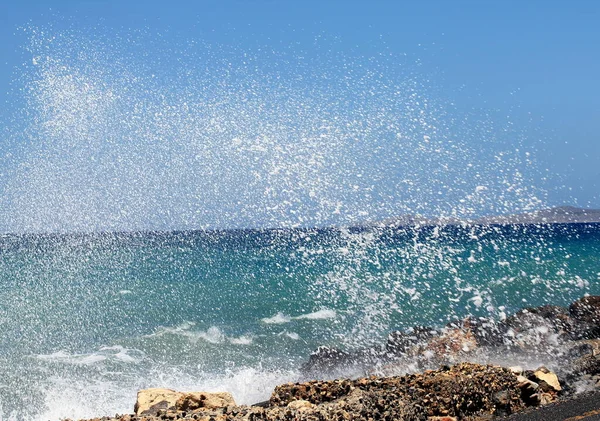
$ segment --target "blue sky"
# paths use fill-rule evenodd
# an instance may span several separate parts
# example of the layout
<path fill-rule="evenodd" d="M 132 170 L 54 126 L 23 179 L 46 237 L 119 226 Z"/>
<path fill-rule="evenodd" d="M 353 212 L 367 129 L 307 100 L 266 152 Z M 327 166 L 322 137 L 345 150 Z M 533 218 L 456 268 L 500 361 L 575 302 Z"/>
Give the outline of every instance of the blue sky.
<path fill-rule="evenodd" d="M 248 52 L 268 72 L 270 67 L 284 66 L 283 76 L 292 79 L 302 73 L 293 66 L 318 66 L 323 72 L 342 63 L 364 69 L 371 57 L 376 57 L 382 77 L 396 82 L 403 77 L 415 81 L 438 105 L 448 121 L 472 119 L 479 130 L 509 131 L 523 150 L 531 151 L 536 166 L 526 183 L 545 191 L 543 205 L 573 204 L 600 208 L 599 184 L 600 132 L 600 3 L 593 1 L 373 1 L 143 1 L 64 1 L 4 2 L 0 8 L 0 122 L 4 125 L 0 183 L 13 199 L 3 204 L 15 226 L 3 229 L 43 229 L 43 225 L 62 227 L 65 223 L 48 208 L 39 225 L 29 225 L 13 214 L 30 212 L 15 206 L 19 183 L 37 184 L 46 179 L 45 190 L 52 190 L 52 174 L 31 175 L 27 169 L 50 154 L 47 146 L 22 146 L 41 141 L 39 134 L 24 140 L 16 132 L 36 119 L 22 110 L 32 94 L 19 90 L 41 75 L 31 66 L 32 52 L 25 50 L 33 28 L 41 28 L 53 36 L 69 33 L 71 37 L 86 39 L 86 49 L 112 49 L 108 57 L 126 57 L 127 37 L 137 33 L 137 47 L 151 56 L 140 59 L 130 69 L 150 68 L 168 75 L 176 55 L 165 52 L 171 45 L 175 51 L 191 41 L 227 50 L 231 59 Z M 163 221 L 174 213 L 187 214 L 175 226 L 187 227 L 220 225 L 211 216 L 220 205 L 238 214 L 233 196 L 241 194 L 233 188 L 224 193 L 225 200 L 213 192 L 210 200 L 183 188 L 166 200 L 207 202 L 206 220 L 194 219 L 179 207 L 160 209 L 161 218 L 139 221 L 138 227 L 172 227 Z M 478 149 L 494 148 L 490 156 L 504 147 L 512 148 L 509 141 L 497 147 L 481 141 L 467 126 L 445 123 L 444 127 L 463 137 L 463 146 L 478 154 Z M 241 213 L 248 214 L 233 225 L 252 225 L 253 209 L 262 215 L 257 225 L 281 222 L 249 199 Z M 99 211 L 92 228 L 122 228 L 132 221 L 103 226 L 99 221 L 108 214 L 117 222 L 116 208 L 134 209 L 134 205 L 121 203 L 117 192 L 114 209 Z M 369 196 L 382 201 L 386 189 L 380 176 L 357 203 Z M 366 218 L 390 216 L 394 209 L 383 205 Z M 315 195 L 309 186 L 295 196 L 298 202 Z M 270 62 L 264 50 L 280 52 L 286 57 Z M 81 214 L 95 205 L 79 201 L 73 205 Z M 65 61 L 75 52 L 64 47 L 56 53 Z M 497 208 L 485 205 L 479 213 L 510 210 L 510 206 Z M 181 77 L 170 86 L 180 91 L 187 82 Z M 349 219 L 357 219 L 363 212 L 348 209 Z M 318 208 L 307 206 L 299 211 L 314 215 Z M 388 167 L 399 173 L 406 170 L 389 161 Z M 349 193 L 339 193 L 349 202 L 357 200 Z M 294 224 L 311 223 L 311 218 L 299 218 Z M 295 214 L 291 204 L 282 218 Z M 40 187 L 36 187 L 28 195 L 39 196 Z M 320 208 L 323 212 L 336 208 L 329 204 Z M 261 92 L 273 92 L 266 82 Z M 377 165 L 375 152 L 369 165 Z M 262 183 L 254 193 L 269 187 Z M 116 178 L 127 174 L 116 170 Z M 414 210 L 427 213 L 424 206 Z M 527 208 L 516 204 L 515 211 Z M 407 198 L 394 197 L 398 203 Z"/>

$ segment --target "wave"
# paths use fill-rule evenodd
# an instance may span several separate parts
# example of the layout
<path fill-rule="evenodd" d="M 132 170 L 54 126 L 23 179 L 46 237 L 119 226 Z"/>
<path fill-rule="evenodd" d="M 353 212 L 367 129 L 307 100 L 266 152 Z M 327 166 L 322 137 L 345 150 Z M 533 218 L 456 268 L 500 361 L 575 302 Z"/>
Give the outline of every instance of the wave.
<path fill-rule="evenodd" d="M 250 345 L 253 341 L 252 335 L 228 336 L 217 326 L 212 326 L 205 330 L 192 330 L 197 323 L 188 321 L 174 327 L 159 327 L 155 333 L 143 336 L 147 338 L 158 337 L 168 335 L 172 335 L 184 337 L 194 343 L 195 343 L 201 340 L 213 344 L 229 343 L 235 345 Z"/>
<path fill-rule="evenodd" d="M 219 373 L 204 373 L 199 375 L 172 367 L 158 367 L 153 370 L 117 380 L 113 377 L 96 377 L 92 380 L 62 376 L 55 377 L 40 390 L 44 397 L 44 408 L 43 412 L 27 419 L 34 421 L 40 421 L 64 419 L 85 419 L 96 417 L 100 414 L 131 413 L 138 389 L 153 387 L 163 387 L 185 391 L 228 392 L 232 394 L 237 404 L 248 405 L 267 400 L 276 385 L 298 380 L 298 374 L 294 371 L 267 371 L 244 367 Z"/>
<path fill-rule="evenodd" d="M 146 357 L 142 351 L 135 349 L 129 349 L 119 345 L 113 346 L 105 346 L 100 348 L 96 351 L 89 353 L 70 353 L 64 350 L 57 351 L 50 354 L 41 354 L 34 356 L 39 360 L 77 365 L 93 365 L 107 361 L 112 361 L 135 364 L 140 362 Z"/>
<path fill-rule="evenodd" d="M 302 314 L 294 317 L 286 315 L 280 312 L 277 313 L 273 316 L 261 319 L 262 322 L 268 324 L 282 324 L 291 322 L 293 320 L 320 320 L 333 319 L 337 317 L 337 314 L 335 310 L 327 309 L 322 309 L 317 311 L 305 314 Z"/>

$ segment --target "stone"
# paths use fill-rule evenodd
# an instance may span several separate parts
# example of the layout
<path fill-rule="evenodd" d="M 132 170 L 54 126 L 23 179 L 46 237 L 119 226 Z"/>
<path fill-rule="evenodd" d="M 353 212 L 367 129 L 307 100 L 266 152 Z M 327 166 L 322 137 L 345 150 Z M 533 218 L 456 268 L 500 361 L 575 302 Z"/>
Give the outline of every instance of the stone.
<path fill-rule="evenodd" d="M 471 331 L 460 328 L 455 328 L 453 329 L 447 329 L 440 335 L 431 339 L 426 345 L 425 350 L 432 352 L 435 357 L 441 360 L 456 359 L 457 357 L 461 357 L 476 350 L 478 347 L 475 337 Z"/>
<path fill-rule="evenodd" d="M 140 390 L 137 395 L 137 400 L 133 410 L 138 415 L 148 415 L 155 416 L 160 412 L 166 415 L 172 411 L 181 411 L 214 410 L 223 409 L 229 406 L 235 406 L 236 404 L 231 394 L 224 392 L 215 393 L 199 392 L 178 392 L 174 390 L 161 388 L 152 388 L 150 389 Z"/>
<path fill-rule="evenodd" d="M 522 374 L 524 371 L 522 367 L 520 366 L 512 366 L 508 368 L 510 371 L 518 375 Z"/>
<path fill-rule="evenodd" d="M 350 354 L 335 348 L 324 346 L 319 346 L 316 350 L 312 352 L 307 363 L 303 365 L 301 370 L 308 376 L 313 376 L 332 371 L 348 361 L 350 357 Z"/>
<path fill-rule="evenodd" d="M 229 406 L 235 406 L 236 404 L 231 394 L 226 392 L 211 393 L 203 392 L 191 392 L 189 393 L 185 393 L 180 396 L 176 403 L 176 409 L 182 411 L 192 411 L 202 409 L 212 410 L 225 408 Z"/>
<path fill-rule="evenodd" d="M 534 372 L 534 376 L 539 380 L 544 382 L 550 386 L 554 391 L 561 391 L 562 389 L 557 375 L 544 367 L 540 367 Z"/>
<path fill-rule="evenodd" d="M 426 327 L 419 326 L 403 331 L 393 331 L 388 336 L 386 344 L 386 351 L 393 355 L 404 355 L 408 353 L 412 347 L 423 343 L 439 333 L 434 330 L 434 329 Z"/>
<path fill-rule="evenodd" d="M 600 296 L 588 296 L 580 299 L 571 304 L 569 308 L 569 312 L 571 316 L 576 322 L 576 324 L 573 328 L 573 332 L 572 339 L 600 339 Z"/>
<path fill-rule="evenodd" d="M 170 389 L 160 388 L 151 388 L 138 391 L 137 398 L 134 408 L 135 415 L 157 415 L 158 412 L 162 410 L 166 411 L 175 409 L 177 401 L 183 394 Z"/>
<path fill-rule="evenodd" d="M 569 308 L 570 315 L 576 320 L 588 323 L 596 324 L 600 324 L 600 296 L 586 296 L 572 303 Z"/>
<path fill-rule="evenodd" d="M 298 410 L 307 409 L 314 407 L 314 406 L 311 402 L 304 400 L 295 400 L 288 403 L 287 408 Z"/>

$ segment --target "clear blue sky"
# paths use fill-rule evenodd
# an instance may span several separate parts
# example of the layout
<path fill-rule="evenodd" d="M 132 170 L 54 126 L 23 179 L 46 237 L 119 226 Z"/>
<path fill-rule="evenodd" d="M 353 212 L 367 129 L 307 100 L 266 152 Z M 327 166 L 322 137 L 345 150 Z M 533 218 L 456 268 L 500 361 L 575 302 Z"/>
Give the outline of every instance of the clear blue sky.
<path fill-rule="evenodd" d="M 297 56 L 313 56 L 307 63 L 331 60 L 332 66 L 341 64 L 346 56 L 356 67 L 368 66 L 369 61 L 355 58 L 386 55 L 397 57 L 384 62 L 384 77 L 397 80 L 396 65 L 402 63 L 407 78 L 418 81 L 439 104 L 449 104 L 447 114 L 472 117 L 478 127 L 488 124 L 497 128 L 510 121 L 511 135 L 519 138 L 519 146 L 532 151 L 536 167 L 531 182 L 548 193 L 542 201 L 547 205 L 570 204 L 600 208 L 600 24 L 600 2 L 592 0 L 566 1 L 349 1 L 124 1 L 42 0 L 3 2 L 0 9 L 0 122 L 5 126 L 0 139 L 0 180 L 11 199 L 0 203 L 11 222 L 5 224 L 3 230 L 20 229 L 69 229 L 64 216 L 57 218 L 50 206 L 37 224 L 30 221 L 37 212 L 24 209 L 15 196 L 39 196 L 41 187 L 16 185 L 41 183 L 50 192 L 54 175 L 32 170 L 46 155 L 69 153 L 64 145 L 52 153 L 47 145 L 22 148 L 25 143 L 43 142 L 38 131 L 26 141 L 15 132 L 38 122 L 40 117 L 22 112 L 32 93 L 18 91 L 40 75 L 31 68 L 32 53 L 25 50 L 31 31 L 25 33 L 17 28 L 42 28 L 51 36 L 69 33 L 86 39 L 88 52 L 95 45 L 113 49 L 109 56 L 119 58 L 119 49 L 128 49 L 125 40 L 132 33 L 138 34 L 136 46 L 151 56 L 160 43 L 160 59 L 149 58 L 146 65 L 160 73 L 163 62 L 165 75 L 172 69 L 165 46 L 181 51 L 181 45 L 192 41 L 229 50 L 230 58 L 246 52 L 259 58 L 265 49 Z M 178 178 L 178 192 L 164 200 L 208 202 L 205 221 L 191 216 L 189 204 L 156 210 L 150 204 L 145 212 L 159 212 L 162 216 L 140 221 L 142 204 L 120 203 L 120 193 L 114 193 L 115 206 L 97 212 L 91 228 L 119 229 L 132 224 L 126 217 L 121 224 L 115 210 L 120 207 L 135 214 L 138 228 L 215 226 L 214 209 L 224 205 L 232 215 L 240 211 L 231 197 L 242 193 L 233 188 L 222 194 L 230 199 L 219 198 L 218 192 L 212 192 L 209 198 L 198 198 L 198 193 L 182 187 Z M 256 224 L 278 223 L 277 217 L 260 208 L 274 205 L 270 202 L 262 205 L 249 200 L 241 205 L 246 215 L 232 225 L 251 225 L 253 209 L 263 215 Z M 385 195 L 381 174 L 371 192 L 380 201 Z M 464 140 L 471 149 L 487 148 L 485 142 L 479 144 L 476 134 Z M 81 214 L 95 205 L 79 200 L 71 204 Z M 387 216 L 394 211 L 382 205 L 367 218 Z M 69 60 L 77 47 L 71 46 L 68 55 L 62 46 L 62 60 Z M 181 91 L 186 83 L 181 74 L 173 86 Z M 172 226 L 165 220 L 180 212 L 180 220 Z M 83 217 L 73 228 L 81 230 L 85 223 Z M 303 211 L 313 215 L 318 209 L 308 206 Z M 98 222 L 106 216 L 114 222 L 106 225 Z M 144 59 L 138 57 L 138 65 L 129 68 L 143 68 Z M 267 69 L 272 65 L 263 57 L 261 66 Z M 299 219 L 293 223 L 311 223 L 311 218 Z M 481 212 L 490 212 L 497 208 L 482 206 Z M 352 220 L 361 212 L 348 210 Z M 69 189 L 63 178 L 58 189 Z M 130 173 L 114 170 L 117 178 Z M 329 204 L 319 209 L 328 211 L 336 207 Z M 469 132 L 465 122 L 457 131 Z M 315 198 L 308 185 L 306 197 Z M 108 172 L 101 170 L 98 177 L 104 178 Z M 16 213 L 31 214 L 20 219 Z M 118 40 L 112 46 L 111 33 Z M 199 76 L 197 68 L 190 81 Z M 96 189 L 104 185 L 96 181 Z"/>

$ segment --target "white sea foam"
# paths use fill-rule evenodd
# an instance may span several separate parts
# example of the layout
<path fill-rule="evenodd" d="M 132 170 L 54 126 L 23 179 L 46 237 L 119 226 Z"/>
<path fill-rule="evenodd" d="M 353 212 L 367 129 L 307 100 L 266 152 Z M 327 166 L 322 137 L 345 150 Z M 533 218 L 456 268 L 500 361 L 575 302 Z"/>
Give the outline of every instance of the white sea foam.
<path fill-rule="evenodd" d="M 50 354 L 41 354 L 36 356 L 37 359 L 52 362 L 56 362 L 75 365 L 95 365 L 107 361 L 117 361 L 134 364 L 140 362 L 144 357 L 143 352 L 135 349 L 130 349 L 118 345 L 109 347 L 103 347 L 91 353 L 70 353 L 64 350 L 57 351 Z"/>
<path fill-rule="evenodd" d="M 279 312 L 273 316 L 261 319 L 262 322 L 268 324 L 283 324 L 291 322 L 293 320 L 321 320 L 332 319 L 336 318 L 337 314 L 335 310 L 327 309 L 322 309 L 317 311 L 292 317 Z"/>
<path fill-rule="evenodd" d="M 262 322 L 268 324 L 282 324 L 290 322 L 292 319 L 291 317 L 283 314 L 284 313 L 279 312 L 278 313 L 271 317 L 269 317 L 261 319 Z"/>
<path fill-rule="evenodd" d="M 288 331 L 284 332 L 285 336 L 286 336 L 293 340 L 299 340 L 300 338 L 299 334 L 298 334 L 295 332 L 286 332 Z"/>
<path fill-rule="evenodd" d="M 187 338 L 191 342 L 195 343 L 201 340 L 213 344 L 218 344 L 226 342 L 236 345 L 247 345 L 252 343 L 253 339 L 251 335 L 231 336 L 227 336 L 218 326 L 212 326 L 205 330 L 192 330 L 196 326 L 195 322 L 187 321 L 174 327 L 160 327 L 153 333 L 143 336 L 147 338 L 156 337 L 161 337 L 167 335 L 173 335 Z"/>
<path fill-rule="evenodd" d="M 329 309 L 322 309 L 311 313 L 305 314 L 295 317 L 295 319 L 302 320 L 302 319 L 315 320 L 319 320 L 332 319 L 336 318 L 337 314 L 336 311 Z"/>
<path fill-rule="evenodd" d="M 172 367 L 165 370 L 158 368 L 149 372 L 138 373 L 138 377 L 124 377 L 116 380 L 114 376 L 98 377 L 90 380 L 55 377 L 41 390 L 44 396 L 44 407 L 43 413 L 27 418 L 34 421 L 58 420 L 66 418 L 83 419 L 118 413 L 131 413 L 133 408 L 138 390 L 150 387 L 164 387 L 182 391 L 203 391 L 212 392 L 223 391 L 230 392 L 238 404 L 253 404 L 268 399 L 275 385 L 298 380 L 298 373 L 291 371 L 269 371 L 252 368 L 243 368 L 227 371 L 221 374 L 208 373 L 200 374 L 181 371 Z"/>

